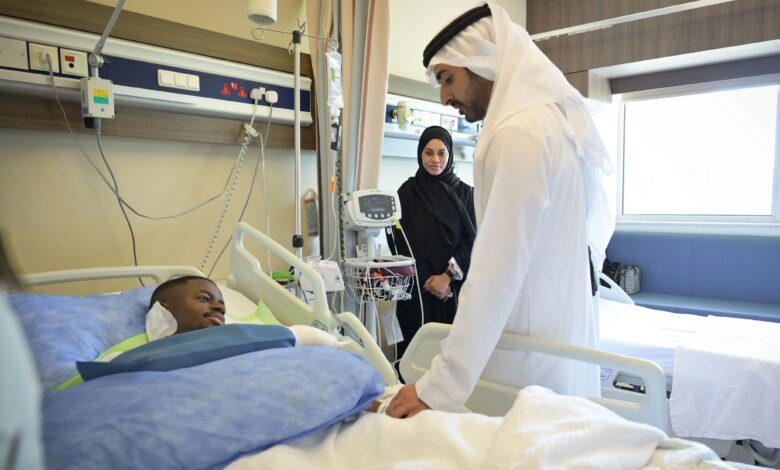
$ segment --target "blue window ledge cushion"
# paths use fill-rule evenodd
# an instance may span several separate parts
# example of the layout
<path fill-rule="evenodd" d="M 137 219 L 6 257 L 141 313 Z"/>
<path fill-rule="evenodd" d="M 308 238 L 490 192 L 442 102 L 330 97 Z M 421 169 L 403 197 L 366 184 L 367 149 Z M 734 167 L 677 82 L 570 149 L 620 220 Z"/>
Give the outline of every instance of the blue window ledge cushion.
<path fill-rule="evenodd" d="M 329 425 L 355 415 L 366 408 L 383 390 L 384 384 L 377 370 L 358 355 L 337 349 L 306 346 L 266 349 L 176 370 L 130 372 L 105 376 L 61 392 L 46 394 L 43 405 L 44 425 L 44 445 L 47 467 L 51 469 L 137 469 L 141 468 L 212 469 L 222 468 L 238 458 L 264 450 L 278 443 L 290 442 Z"/>
<path fill-rule="evenodd" d="M 10 303 L 20 322 L 33 355 L 42 383 L 47 390 L 69 379 L 77 373 L 76 361 L 90 361 L 106 349 L 128 338 L 143 332 L 145 328 L 145 316 L 148 310 L 148 303 L 155 285 L 123 292 L 117 295 L 112 294 L 81 296 L 70 296 L 26 293 L 16 293 L 9 296 Z"/>
<path fill-rule="evenodd" d="M 77 367 L 81 376 L 85 381 L 112 374 L 139 371 L 168 371 L 197 365 L 250 352 L 282 347 L 295 347 L 296 340 L 291 330 L 287 327 L 275 325 L 233 324 L 197 330 L 171 336 L 148 343 L 121 354 L 110 362 L 78 362 Z"/>

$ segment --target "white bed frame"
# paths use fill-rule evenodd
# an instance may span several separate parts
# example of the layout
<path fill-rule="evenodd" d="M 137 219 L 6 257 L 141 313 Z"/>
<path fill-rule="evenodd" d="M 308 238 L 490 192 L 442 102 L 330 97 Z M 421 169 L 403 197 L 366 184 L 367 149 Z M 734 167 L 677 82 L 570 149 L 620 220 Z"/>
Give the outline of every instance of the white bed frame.
<path fill-rule="evenodd" d="M 670 432 L 665 376 L 660 366 L 653 362 L 628 356 L 532 337 L 507 333 L 503 333 L 499 341 L 497 349 L 528 351 L 538 352 L 600 365 L 641 378 L 645 385 L 645 394 L 628 394 L 625 399 L 620 397 L 610 398 L 593 397 L 591 400 L 608 408 L 627 419 L 656 426 L 668 433 Z M 449 333 L 450 325 L 430 323 L 423 326 L 412 340 L 401 361 L 401 372 L 403 377 L 413 382 L 419 379 L 430 367 L 432 360 L 440 351 L 440 345 Z M 498 383 L 480 379 L 472 395 L 466 405 L 471 411 L 494 416 L 502 416 L 510 409 L 518 392 L 516 388 Z"/>
<path fill-rule="evenodd" d="M 352 312 L 331 313 L 328 307 L 323 280 L 317 272 L 284 247 L 242 221 L 234 226 L 231 248 L 230 273 L 227 279 L 227 286 L 238 291 L 255 303 L 262 299 L 280 322 L 286 325 L 301 324 L 314 326 L 329 332 L 341 340 L 349 339 L 348 346 L 341 348 L 359 354 L 375 366 L 382 376 L 386 385 L 396 384 L 398 380 L 394 370 L 366 329 Z M 503 334 L 497 348 L 539 352 L 589 362 L 623 371 L 644 380 L 646 392 L 639 400 L 633 392 L 628 400 L 596 398 L 592 400 L 631 420 L 651 424 L 669 432 L 665 378 L 662 369 L 653 362 L 616 354 L 514 334 Z M 80 281 L 143 277 L 151 278 L 159 284 L 171 278 L 186 275 L 204 275 L 198 269 L 186 266 L 130 266 L 56 271 L 22 276 L 26 285 L 39 285 Z M 259 261 L 244 245 L 247 238 L 252 239 L 297 269 L 310 283 L 314 290 L 312 304 L 308 305 L 280 285 L 261 269 Z M 449 333 L 449 325 L 430 323 L 420 329 L 410 344 L 401 362 L 401 372 L 411 381 L 415 381 L 427 371 L 434 356 L 439 353 L 441 342 Z M 505 415 L 514 401 L 518 389 L 481 379 L 466 406 L 473 411 L 490 415 Z"/>

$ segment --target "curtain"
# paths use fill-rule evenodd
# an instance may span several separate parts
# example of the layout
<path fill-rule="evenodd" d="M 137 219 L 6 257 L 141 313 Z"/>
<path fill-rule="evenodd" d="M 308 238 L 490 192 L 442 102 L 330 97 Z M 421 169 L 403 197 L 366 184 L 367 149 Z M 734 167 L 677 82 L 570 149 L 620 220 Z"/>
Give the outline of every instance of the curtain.
<path fill-rule="evenodd" d="M 361 90 L 359 114 L 355 118 L 359 133 L 356 151 L 357 160 L 356 189 L 372 189 L 377 187 L 378 182 L 385 117 L 385 103 L 388 86 L 389 36 L 389 9 L 388 0 L 371 0 L 369 4 L 366 19 L 364 58 L 361 82 Z"/>
<path fill-rule="evenodd" d="M 342 179 L 344 192 L 377 187 L 385 116 L 385 103 L 388 79 L 389 19 L 389 0 L 307 0 L 307 26 L 309 34 L 329 37 L 338 40 L 342 57 L 342 77 L 344 104 L 342 112 Z M 326 257 L 331 253 L 338 224 L 330 196 L 335 154 L 330 150 L 330 115 L 327 105 L 328 76 L 325 54 L 328 46 L 327 41 L 311 38 L 310 47 L 316 93 L 318 137 L 317 144 L 320 167 L 320 204 L 322 216 L 322 252 Z"/>

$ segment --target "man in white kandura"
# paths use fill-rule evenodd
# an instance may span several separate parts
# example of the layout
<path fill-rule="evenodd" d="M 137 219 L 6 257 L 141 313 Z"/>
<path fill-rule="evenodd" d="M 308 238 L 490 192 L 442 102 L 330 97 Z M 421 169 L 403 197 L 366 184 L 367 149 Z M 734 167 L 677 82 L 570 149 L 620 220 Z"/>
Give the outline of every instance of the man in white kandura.
<path fill-rule="evenodd" d="M 404 386 L 388 407 L 388 415 L 407 418 L 427 409 L 458 411 L 463 407 L 480 377 L 518 387 L 534 384 L 545 386 L 562 395 L 600 396 L 598 366 L 535 353 L 495 350 L 501 333 L 510 332 L 595 348 L 598 339 L 597 276 L 592 267 L 601 267 L 614 226 L 614 215 L 600 181 L 602 175 L 611 171 L 611 163 L 582 97 L 534 44 L 525 29 L 511 22 L 505 10 L 492 4 L 470 10 L 444 28 L 425 49 L 423 62 L 430 80 L 441 85 L 441 103 L 458 108 L 469 122 L 485 119 L 474 153 L 475 206 L 478 226 L 469 276 L 460 294 L 460 303 L 450 334 L 428 372 L 416 384 Z"/>

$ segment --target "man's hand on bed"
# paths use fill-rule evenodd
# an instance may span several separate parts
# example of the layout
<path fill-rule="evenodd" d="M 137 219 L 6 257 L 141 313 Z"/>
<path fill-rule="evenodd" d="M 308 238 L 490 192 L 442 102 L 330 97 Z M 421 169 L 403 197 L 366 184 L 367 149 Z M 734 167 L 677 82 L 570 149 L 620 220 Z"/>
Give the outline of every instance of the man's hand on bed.
<path fill-rule="evenodd" d="M 392 400 L 389 405 L 386 412 L 389 416 L 399 418 L 408 418 L 412 417 L 418 413 L 431 408 L 418 398 L 415 385 L 404 385 Z"/>

